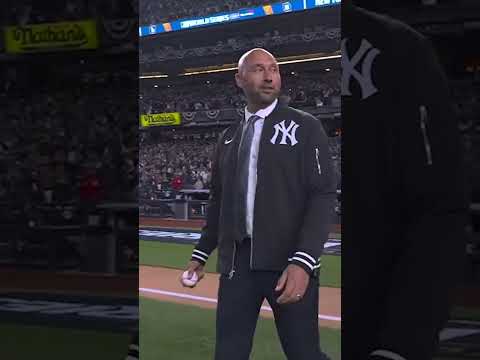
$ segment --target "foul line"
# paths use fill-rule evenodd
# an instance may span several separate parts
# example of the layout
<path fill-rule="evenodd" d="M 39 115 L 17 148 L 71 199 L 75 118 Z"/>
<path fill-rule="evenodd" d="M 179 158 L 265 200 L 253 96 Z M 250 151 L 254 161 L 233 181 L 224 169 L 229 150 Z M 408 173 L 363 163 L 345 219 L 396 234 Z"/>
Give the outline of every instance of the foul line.
<path fill-rule="evenodd" d="M 212 303 L 217 303 L 217 299 L 197 296 L 174 292 L 160 290 L 156 289 L 146 288 L 139 288 L 140 291 L 143 292 L 159 294 L 166 296 L 174 297 L 205 302 Z M 341 321 L 341 317 L 323 315 L 319 314 L 318 318 L 324 320 L 337 321 Z M 272 312 L 272 309 L 268 306 L 261 306 L 261 310 L 269 311 Z"/>

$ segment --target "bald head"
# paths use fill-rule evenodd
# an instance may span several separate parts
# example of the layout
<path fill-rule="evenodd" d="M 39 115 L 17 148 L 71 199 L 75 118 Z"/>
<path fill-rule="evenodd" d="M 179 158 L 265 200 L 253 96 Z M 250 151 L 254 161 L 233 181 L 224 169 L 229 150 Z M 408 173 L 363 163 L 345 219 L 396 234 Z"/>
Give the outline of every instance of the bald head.
<path fill-rule="evenodd" d="M 248 59 L 257 53 L 262 54 L 268 57 L 270 57 L 276 64 L 276 60 L 274 56 L 268 51 L 262 48 L 255 48 L 248 51 L 241 56 L 238 62 L 238 72 L 242 72 L 244 68 L 246 63 L 248 63 Z"/>

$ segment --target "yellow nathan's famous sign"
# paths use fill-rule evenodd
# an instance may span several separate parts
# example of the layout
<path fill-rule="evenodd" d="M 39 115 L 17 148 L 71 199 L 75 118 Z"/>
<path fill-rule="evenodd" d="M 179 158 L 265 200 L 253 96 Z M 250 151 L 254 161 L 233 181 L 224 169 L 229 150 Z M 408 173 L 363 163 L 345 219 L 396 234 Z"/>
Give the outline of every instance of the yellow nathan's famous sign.
<path fill-rule="evenodd" d="M 6 51 L 9 53 L 23 53 L 47 51 L 94 49 L 98 48 L 98 36 L 96 22 L 92 20 L 69 22 L 49 23 L 20 26 L 10 26 L 5 28 L 5 35 Z"/>
<path fill-rule="evenodd" d="M 141 126 L 145 127 L 154 126 L 161 126 L 180 125 L 181 121 L 181 115 L 178 111 L 173 113 L 169 113 L 149 114 L 145 114 L 140 116 L 140 122 Z"/>

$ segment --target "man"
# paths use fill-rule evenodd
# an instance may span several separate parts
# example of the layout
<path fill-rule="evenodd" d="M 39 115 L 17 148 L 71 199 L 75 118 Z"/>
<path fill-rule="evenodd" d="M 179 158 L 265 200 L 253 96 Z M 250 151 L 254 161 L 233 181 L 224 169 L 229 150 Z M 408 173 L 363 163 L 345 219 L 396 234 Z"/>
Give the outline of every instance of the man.
<path fill-rule="evenodd" d="M 215 360 L 247 360 L 250 354 L 255 327 L 263 300 L 267 299 L 273 310 L 278 332 L 284 352 L 289 360 L 326 359 L 319 346 L 318 318 L 318 279 L 319 259 L 329 232 L 336 189 L 326 135 L 319 120 L 304 112 L 289 107 L 278 100 L 281 87 L 281 80 L 278 65 L 273 55 L 263 49 L 252 49 L 239 59 L 236 82 L 247 98 L 244 119 L 224 131 L 218 141 L 214 163 L 207 221 L 187 268 L 190 279 L 194 271 L 200 279 L 204 276 L 204 265 L 213 249 L 218 248 L 218 270 L 221 274 L 218 297 Z"/>
<path fill-rule="evenodd" d="M 342 309 L 342 357 L 349 359 L 431 360 L 438 343 L 438 335 L 448 316 L 450 291 L 460 271 L 464 240 L 463 228 L 465 220 L 466 203 L 459 137 L 446 81 L 431 47 L 425 38 L 400 22 L 357 8 L 349 1 L 344 1 L 342 11 L 342 155 L 344 163 L 342 170 Z"/>

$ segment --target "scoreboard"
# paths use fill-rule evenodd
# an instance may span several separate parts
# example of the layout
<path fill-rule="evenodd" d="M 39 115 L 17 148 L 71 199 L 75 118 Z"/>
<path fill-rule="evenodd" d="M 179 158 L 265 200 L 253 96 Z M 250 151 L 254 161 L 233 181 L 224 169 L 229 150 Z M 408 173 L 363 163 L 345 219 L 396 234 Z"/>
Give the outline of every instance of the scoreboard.
<path fill-rule="evenodd" d="M 208 26 L 257 18 L 273 15 L 276 15 L 305 10 L 314 9 L 320 7 L 327 7 L 339 5 L 342 0 L 290 0 L 261 6 L 214 14 L 204 17 L 199 17 L 182 19 L 171 22 L 162 23 L 139 27 L 139 37 L 159 34 L 167 32 L 184 30 L 189 29 Z"/>

